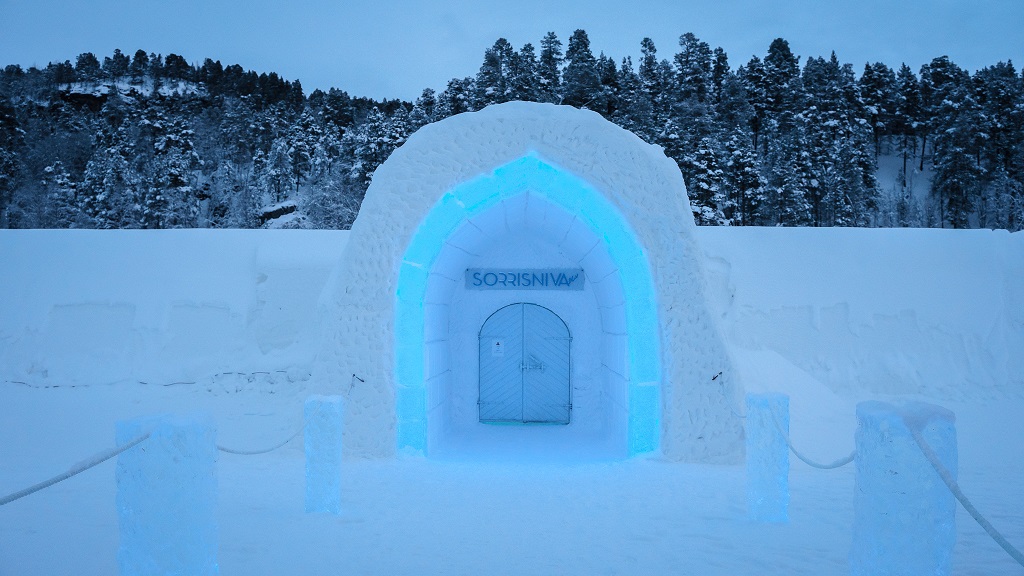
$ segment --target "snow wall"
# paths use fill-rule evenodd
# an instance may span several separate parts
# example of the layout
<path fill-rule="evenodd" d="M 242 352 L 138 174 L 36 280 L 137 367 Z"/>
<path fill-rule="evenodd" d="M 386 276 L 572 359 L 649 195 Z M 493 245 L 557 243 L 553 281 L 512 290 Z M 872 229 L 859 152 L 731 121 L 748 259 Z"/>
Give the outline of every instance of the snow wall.
<path fill-rule="evenodd" d="M 143 382 L 272 390 L 277 386 L 301 386 L 311 392 L 337 394 L 350 386 L 350 375 L 340 375 L 341 382 L 314 382 L 310 378 L 319 343 L 317 302 L 350 236 L 346 231 L 146 231 L 0 231 L 0 385 L 77 386 Z M 712 313 L 718 315 L 728 345 L 737 353 L 756 360 L 770 354 L 789 362 L 839 394 L 857 399 L 894 394 L 920 395 L 940 403 L 949 400 L 990 400 L 1024 395 L 1024 233 L 940 230 L 866 229 L 698 228 L 695 234 L 704 252 Z"/>
<path fill-rule="evenodd" d="M 714 309 L 722 322 L 728 341 L 737 349 L 773 351 L 838 394 L 859 398 L 874 394 L 922 395 L 938 400 L 988 400 L 1024 394 L 1024 233 L 982 230 L 907 229 L 861 229 L 701 228 L 697 234 L 707 258 L 705 264 Z"/>
<path fill-rule="evenodd" d="M 319 334 L 316 302 L 347 240 L 347 232 L 314 231 L 170 230 L 166 231 L 0 230 L 0 265 L 4 275 L 0 287 L 0 379 L 37 386 L 67 386 L 137 382 L 165 385 L 179 383 L 223 386 L 226 390 L 249 386 L 265 388 L 308 380 Z"/>
<path fill-rule="evenodd" d="M 742 393 L 717 326 L 707 306 L 699 249 L 693 238 L 695 227 L 679 169 L 661 151 L 592 112 L 554 105 L 515 102 L 453 117 L 420 129 L 377 170 L 353 228 L 336 280 L 322 299 L 326 330 L 315 379 L 342 380 L 354 374 L 365 380 L 351 390 L 346 405 L 346 447 L 358 455 L 387 456 L 397 449 L 423 453 L 528 451 L 561 454 L 570 451 L 619 456 L 659 451 L 671 459 L 707 462 L 736 462 L 742 457 L 743 439 L 738 400 Z M 481 423 L 477 408 L 483 322 L 501 307 L 524 302 L 546 307 L 564 321 L 573 337 L 570 350 L 571 420 L 564 426 L 495 426 Z M 583 270 L 583 290 L 471 290 L 465 277 L 469 270 Z"/>

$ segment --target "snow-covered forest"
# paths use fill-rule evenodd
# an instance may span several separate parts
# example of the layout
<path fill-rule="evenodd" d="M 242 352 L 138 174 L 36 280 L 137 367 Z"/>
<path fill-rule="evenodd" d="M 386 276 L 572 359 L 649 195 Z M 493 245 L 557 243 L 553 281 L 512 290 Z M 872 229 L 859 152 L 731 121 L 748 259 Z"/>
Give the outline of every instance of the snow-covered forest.
<path fill-rule="evenodd" d="M 564 45 L 554 33 L 518 49 L 502 38 L 486 51 L 476 77 L 453 78 L 440 93 L 426 88 L 415 102 L 354 97 L 339 88 L 305 94 L 300 83 L 208 59 L 198 66 L 175 54 L 115 53 L 101 59 L 89 52 L 39 69 L 9 65 L 0 72 L 0 228 L 108 228 L 253 227 L 349 228 L 375 169 L 420 126 L 457 114 L 512 100 L 552 102 L 590 109 L 663 149 L 680 166 L 698 224 L 710 225 L 1024 228 L 1024 77 L 1007 61 L 971 73 L 942 56 L 916 70 L 871 62 L 858 71 L 835 56 L 799 58 L 782 38 L 771 43 L 765 54 L 736 65 L 724 51 L 686 33 L 670 58 L 660 54 L 651 40 L 643 39 L 639 61 L 595 55 L 585 31 L 577 29 Z"/>

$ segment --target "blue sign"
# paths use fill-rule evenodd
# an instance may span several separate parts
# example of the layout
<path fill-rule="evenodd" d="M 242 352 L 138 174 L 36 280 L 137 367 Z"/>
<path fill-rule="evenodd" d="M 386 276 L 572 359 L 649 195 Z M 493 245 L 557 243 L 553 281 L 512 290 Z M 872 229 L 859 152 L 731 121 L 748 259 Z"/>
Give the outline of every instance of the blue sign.
<path fill-rule="evenodd" d="M 585 275 L 583 269 L 466 269 L 466 289 L 475 290 L 574 290 L 578 291 L 584 289 Z"/>

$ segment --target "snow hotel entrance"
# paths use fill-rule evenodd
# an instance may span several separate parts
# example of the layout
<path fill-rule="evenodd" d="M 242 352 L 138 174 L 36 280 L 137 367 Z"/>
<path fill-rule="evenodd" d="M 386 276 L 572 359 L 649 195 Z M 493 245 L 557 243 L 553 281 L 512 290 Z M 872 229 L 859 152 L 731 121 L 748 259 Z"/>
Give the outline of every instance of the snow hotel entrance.
<path fill-rule="evenodd" d="M 467 455 L 495 457 L 534 455 L 553 458 L 622 458 L 657 452 L 674 460 L 733 463 L 742 457 L 742 422 L 736 417 L 741 390 L 703 294 L 703 276 L 692 216 L 679 169 L 662 152 L 592 112 L 561 106 L 516 102 L 455 116 L 420 129 L 375 172 L 338 269 L 355 272 L 337 277 L 321 302 L 326 336 L 316 375 L 345 382 L 354 373 L 365 381 L 346 394 L 345 445 L 349 453 L 370 457 L 406 453 L 437 457 Z"/>

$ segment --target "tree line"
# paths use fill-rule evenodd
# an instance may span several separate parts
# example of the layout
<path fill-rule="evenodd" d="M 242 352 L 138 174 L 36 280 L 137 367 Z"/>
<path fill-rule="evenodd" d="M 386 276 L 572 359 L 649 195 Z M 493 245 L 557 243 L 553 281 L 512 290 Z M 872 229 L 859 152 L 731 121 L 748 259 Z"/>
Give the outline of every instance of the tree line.
<path fill-rule="evenodd" d="M 487 49 L 476 76 L 451 79 L 440 93 L 428 88 L 413 102 L 353 97 L 338 88 L 304 94 L 300 83 L 207 59 L 194 66 L 178 55 L 115 52 L 101 61 L 91 53 L 40 69 L 9 65 L 0 72 L 0 227 L 132 228 L 292 226 L 314 228 L 349 228 L 375 169 L 420 126 L 457 114 L 512 100 L 548 102 L 590 109 L 664 150 L 679 166 L 699 225 L 980 227 L 1019 230 L 1024 226 L 1024 78 L 1006 61 L 970 73 L 942 56 L 914 71 L 905 63 L 895 70 L 882 63 L 867 63 L 859 75 L 834 55 L 799 60 L 784 39 L 773 40 L 766 53 L 733 68 L 725 51 L 684 33 L 672 58 L 660 58 L 652 40 L 644 38 L 638 61 L 593 54 L 586 31 L 576 30 L 564 46 L 555 33 L 516 49 L 503 38 Z"/>

